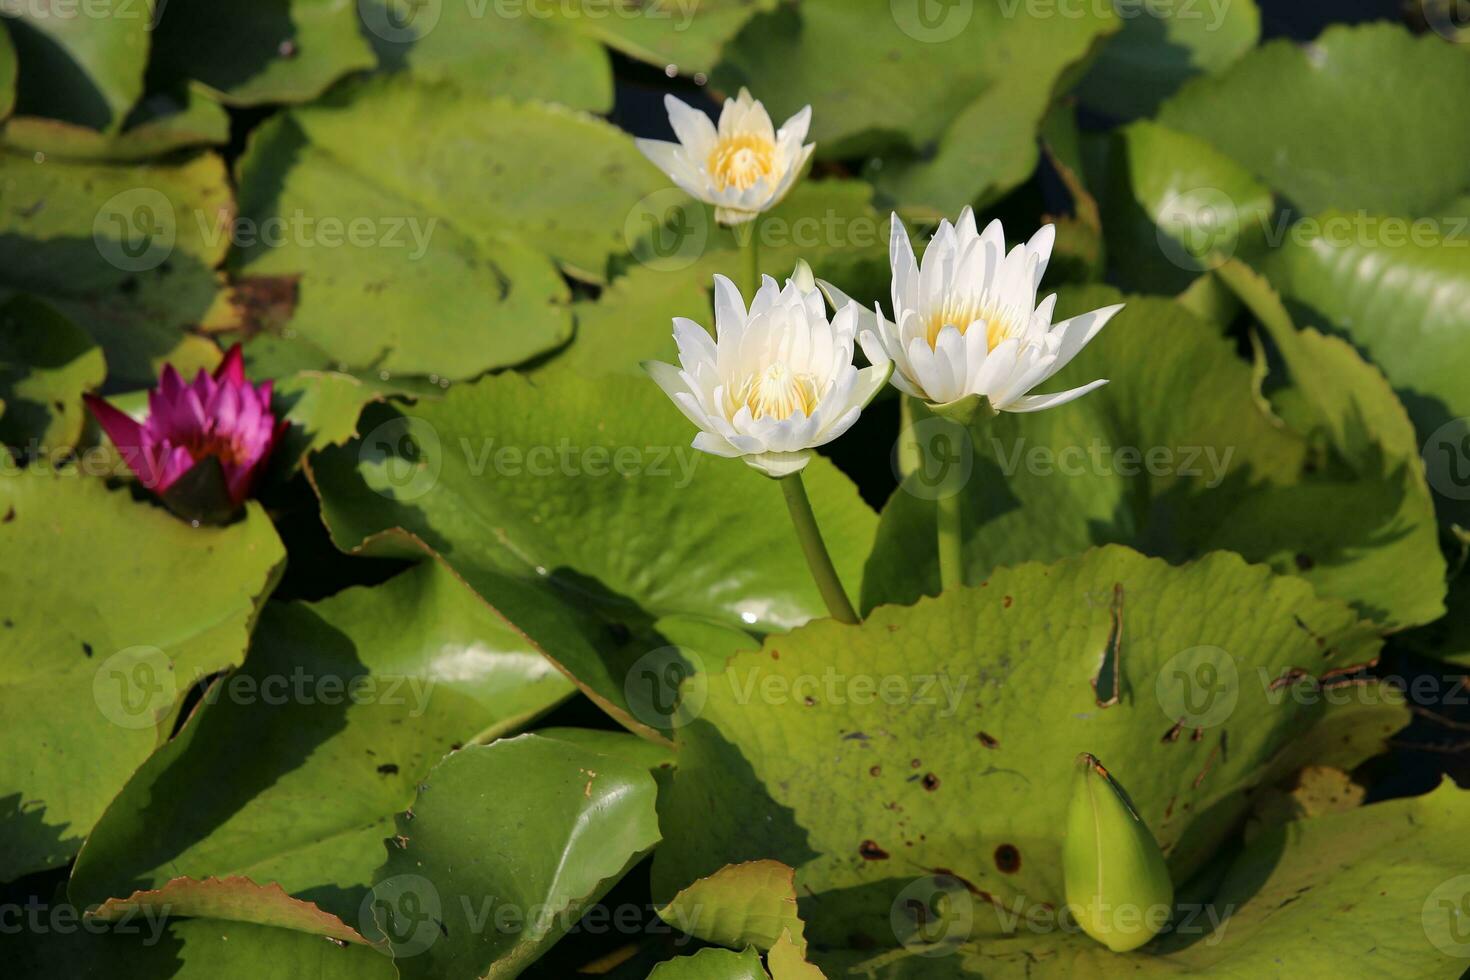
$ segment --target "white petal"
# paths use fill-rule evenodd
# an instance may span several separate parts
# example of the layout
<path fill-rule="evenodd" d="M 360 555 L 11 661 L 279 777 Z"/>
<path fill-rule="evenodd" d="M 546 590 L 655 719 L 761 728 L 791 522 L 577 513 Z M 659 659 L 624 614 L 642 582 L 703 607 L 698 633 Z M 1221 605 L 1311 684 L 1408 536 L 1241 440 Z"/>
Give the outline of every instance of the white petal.
<path fill-rule="evenodd" d="M 688 105 L 672 95 L 665 95 L 665 105 L 672 128 L 680 142 L 690 153 L 692 159 L 705 159 L 718 136 L 714 124 L 706 114 Z"/>
<path fill-rule="evenodd" d="M 817 284 L 834 311 L 840 311 L 851 304 L 856 305 L 854 300 L 839 288 L 824 280 L 818 279 Z M 860 336 L 863 331 L 879 332 L 879 316 L 874 312 L 858 305 L 857 330 Z"/>
<path fill-rule="evenodd" d="M 919 268 L 906 228 L 896 212 L 892 215 L 890 242 L 890 257 L 892 280 L 893 313 L 896 318 L 901 318 L 906 310 L 914 310 L 918 307 L 919 294 L 918 290 Z"/>
<path fill-rule="evenodd" d="M 807 466 L 813 455 L 810 450 L 793 453 L 767 453 L 745 456 L 743 461 L 771 478 L 781 478 L 801 471 Z"/>
<path fill-rule="evenodd" d="M 777 135 L 778 142 L 787 140 L 791 140 L 800 145 L 806 138 L 809 131 L 812 114 L 812 108 L 809 104 L 794 115 L 782 126 Z"/>
<path fill-rule="evenodd" d="M 678 368 L 660 361 L 646 361 L 642 365 L 652 379 L 665 393 L 688 419 L 701 429 L 709 429 L 709 420 L 699 408 L 692 392 Z"/>
<path fill-rule="evenodd" d="M 727 458 L 734 458 L 743 455 L 723 437 L 703 430 L 695 438 L 692 444 L 693 449 L 717 456 Z"/>
<path fill-rule="evenodd" d="M 1015 338 L 1007 338 L 990 351 L 976 376 L 972 381 L 970 394 L 979 394 L 988 398 L 1004 384 L 1018 367 L 1017 360 L 1020 348 L 1020 341 Z"/>
<path fill-rule="evenodd" d="M 1055 240 L 1055 227 L 1049 224 L 1042 227 L 1028 242 L 1028 249 L 1037 256 L 1037 264 L 1034 274 L 1033 290 L 1039 288 L 1050 260 Z"/>
<path fill-rule="evenodd" d="M 1059 370 L 1072 360 L 1124 306 L 1120 304 L 1085 313 L 1055 325 L 1052 329 L 1053 334 L 1059 334 L 1061 338 L 1053 373 Z"/>
<path fill-rule="evenodd" d="M 1105 378 L 1067 391 L 1050 394 L 1024 396 L 1012 402 L 1003 410 L 1013 413 L 1027 413 L 1039 411 L 1068 403 L 1108 383 Z"/>
<path fill-rule="evenodd" d="M 724 346 L 727 342 L 737 344 L 748 317 L 746 306 L 740 291 L 731 280 L 721 274 L 714 275 L 714 305 L 716 328 L 716 335 L 719 345 Z"/>

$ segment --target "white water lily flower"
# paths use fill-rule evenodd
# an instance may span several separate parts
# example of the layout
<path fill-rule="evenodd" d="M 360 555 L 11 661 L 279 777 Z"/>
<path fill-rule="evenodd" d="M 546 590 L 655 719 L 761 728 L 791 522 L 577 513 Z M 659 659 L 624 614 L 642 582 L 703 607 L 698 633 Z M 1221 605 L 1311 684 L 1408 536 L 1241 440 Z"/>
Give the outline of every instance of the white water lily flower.
<path fill-rule="evenodd" d="M 679 367 L 649 360 L 643 367 L 699 430 L 692 447 L 717 456 L 739 458 L 775 479 L 799 472 L 808 464 L 815 448 L 831 442 L 847 431 L 888 378 L 891 365 L 857 369 L 853 362 L 860 307 L 849 303 L 828 320 L 826 304 L 807 271 L 801 270 L 783 289 L 768 275 L 748 310 L 737 287 L 724 276 L 715 276 L 715 339 L 694 320 L 675 318 L 674 335 L 679 351 Z"/>
<path fill-rule="evenodd" d="M 815 148 L 815 144 L 802 145 L 810 127 L 811 107 L 806 106 L 777 131 L 765 107 L 742 88 L 737 98 L 725 101 L 717 129 L 708 116 L 668 94 L 664 101 L 679 143 L 637 139 L 638 149 L 688 194 L 716 208 L 716 220 L 723 225 L 736 225 L 751 220 L 780 203 L 794 186 Z"/>
<path fill-rule="evenodd" d="M 966 208 L 955 225 L 943 221 L 919 264 L 899 216 L 893 215 L 891 245 L 893 322 L 886 319 L 877 305 L 874 314 L 865 314 L 859 341 L 870 362 L 894 361 L 893 384 L 902 391 L 933 405 L 944 405 L 980 395 L 995 411 L 1032 412 L 1065 404 L 1107 383 L 1106 379 L 1050 395 L 1029 393 L 1064 368 L 1123 306 L 1110 306 L 1053 325 L 1054 295 L 1037 304 L 1037 293 L 1053 249 L 1054 227 L 1045 226 L 1025 244 L 1006 251 L 1002 225 L 997 219 L 979 234 L 972 209 Z M 822 282 L 835 307 L 852 302 L 839 290 Z"/>

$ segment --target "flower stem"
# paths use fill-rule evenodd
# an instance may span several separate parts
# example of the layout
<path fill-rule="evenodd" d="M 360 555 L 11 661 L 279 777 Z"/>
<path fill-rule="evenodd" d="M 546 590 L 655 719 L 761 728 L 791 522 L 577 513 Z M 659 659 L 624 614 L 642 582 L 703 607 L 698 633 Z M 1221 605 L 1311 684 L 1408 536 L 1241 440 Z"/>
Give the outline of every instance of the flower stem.
<path fill-rule="evenodd" d="M 856 625 L 859 621 L 842 585 L 823 540 L 799 471 L 779 479 L 797 535 L 811 572 L 831 616 L 841 622 Z"/>
<path fill-rule="evenodd" d="M 745 263 L 746 280 L 749 291 L 747 302 L 758 292 L 761 285 L 759 236 L 757 226 L 760 220 L 758 216 L 747 223 L 741 248 Z"/>
<path fill-rule="evenodd" d="M 937 538 L 941 585 L 943 591 L 965 586 L 965 566 L 963 548 L 962 494 L 957 491 L 936 499 Z"/>

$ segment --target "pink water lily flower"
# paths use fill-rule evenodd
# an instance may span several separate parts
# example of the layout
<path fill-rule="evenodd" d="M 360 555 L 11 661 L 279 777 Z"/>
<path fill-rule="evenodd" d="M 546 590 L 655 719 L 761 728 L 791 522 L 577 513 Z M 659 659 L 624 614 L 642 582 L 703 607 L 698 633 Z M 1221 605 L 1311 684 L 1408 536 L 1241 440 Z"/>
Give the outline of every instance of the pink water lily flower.
<path fill-rule="evenodd" d="M 285 427 L 285 421 L 278 422 L 271 410 L 272 382 L 255 385 L 246 380 L 240 345 L 233 346 L 212 376 L 201 369 L 193 382 L 186 384 L 172 365 L 165 366 L 158 387 L 149 392 L 149 414 L 141 424 L 95 395 L 86 396 L 87 406 L 143 485 L 161 497 L 198 466 L 217 461 L 230 508 L 238 508 L 249 496 Z"/>

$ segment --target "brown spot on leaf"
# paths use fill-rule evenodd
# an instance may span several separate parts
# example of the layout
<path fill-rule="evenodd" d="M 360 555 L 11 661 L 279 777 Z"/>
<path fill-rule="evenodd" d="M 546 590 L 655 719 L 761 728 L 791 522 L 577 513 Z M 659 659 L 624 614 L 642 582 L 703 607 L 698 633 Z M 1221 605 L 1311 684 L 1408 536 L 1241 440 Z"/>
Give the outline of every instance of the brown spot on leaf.
<path fill-rule="evenodd" d="M 299 300 L 299 276 L 256 276 L 236 279 L 231 296 L 237 315 L 236 327 L 249 337 L 259 332 L 278 329 L 291 320 Z"/>
<path fill-rule="evenodd" d="M 881 775 L 881 766 L 875 765 L 870 768 L 869 772 L 872 777 L 877 777 Z"/>
<path fill-rule="evenodd" d="M 938 789 L 940 784 L 940 779 L 932 772 L 926 773 L 921 782 L 926 791 L 932 792 Z"/>
<path fill-rule="evenodd" d="M 1005 874 L 1013 874 L 1019 871 L 1021 866 L 1021 856 L 1019 850 L 1012 844 L 1002 844 L 995 849 L 994 858 L 998 870 Z"/>
<path fill-rule="evenodd" d="M 385 775 L 393 775 L 399 773 L 399 768 L 396 764 L 390 763 L 385 763 L 377 767 L 377 773 Z"/>
<path fill-rule="evenodd" d="M 878 860 L 887 860 L 890 855 L 873 840 L 869 839 L 863 841 L 859 848 L 859 854 L 865 860 L 873 861 Z"/>
<path fill-rule="evenodd" d="M 977 736 L 982 745 L 989 749 L 994 749 L 998 748 L 999 744 L 998 740 L 986 732 L 980 731 Z"/>
<path fill-rule="evenodd" d="M 1003 608 L 1011 608 L 1013 604 L 1013 598 L 1010 594 L 1003 597 Z"/>

